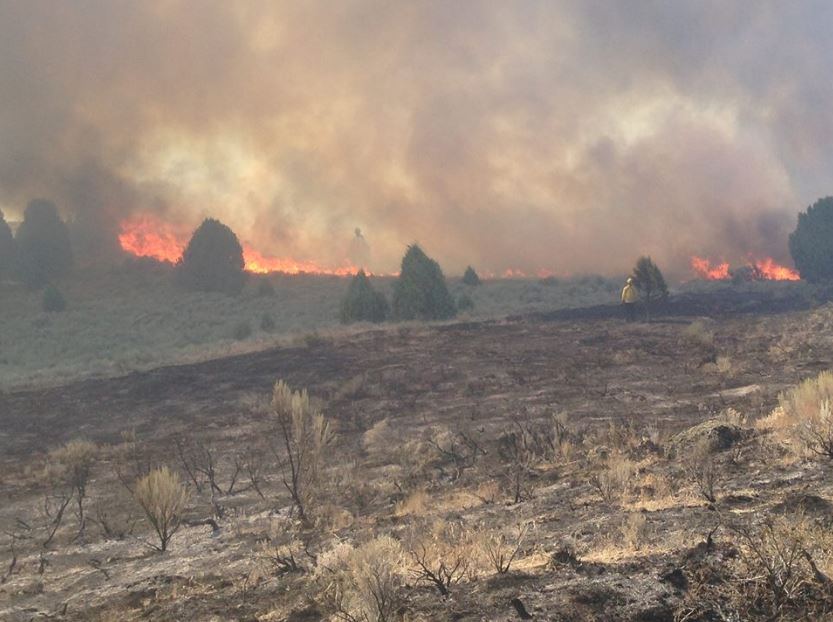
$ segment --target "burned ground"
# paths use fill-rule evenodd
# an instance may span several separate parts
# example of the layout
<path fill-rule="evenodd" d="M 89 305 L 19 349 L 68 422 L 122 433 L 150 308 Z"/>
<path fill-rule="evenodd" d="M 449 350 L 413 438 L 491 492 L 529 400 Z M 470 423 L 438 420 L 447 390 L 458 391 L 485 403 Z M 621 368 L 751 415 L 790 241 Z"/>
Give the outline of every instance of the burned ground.
<path fill-rule="evenodd" d="M 415 531 L 437 551 L 449 543 L 438 534 L 446 524 L 470 533 L 526 531 L 511 569 L 503 575 L 466 554 L 467 571 L 443 598 L 411 572 L 404 588 L 402 616 L 410 620 L 519 620 L 516 600 L 537 620 L 672 620 L 680 616 L 697 575 L 689 557 L 725 517 L 764 515 L 787 500 L 812 495 L 822 515 L 831 495 L 826 462 L 785 457 L 787 451 L 752 423 L 773 411 L 781 391 L 833 365 L 833 312 L 825 307 L 813 311 L 722 316 L 712 321 L 686 317 L 629 325 L 614 319 L 581 320 L 529 318 L 432 326 L 409 325 L 338 339 L 311 339 L 301 346 L 41 390 L 0 394 L 1 525 L 10 542 L 0 558 L 0 617 L 21 621 L 51 614 L 59 619 L 320 619 L 323 615 L 310 576 L 315 558 L 336 541 L 362 542 L 381 533 L 412 543 Z M 275 431 L 264 403 L 278 377 L 320 399 L 336 430 L 315 525 L 299 525 L 276 470 L 264 467 L 263 499 L 243 481 L 228 495 L 233 458 L 269 441 Z M 182 469 L 174 440 L 210 447 L 217 461 L 221 493 L 193 490 L 187 523 L 166 554 L 153 553 L 141 542 L 149 533 L 116 475 L 123 432 L 133 431 L 141 459 Z M 39 475 L 49 450 L 80 436 L 103 447 L 90 484 L 89 503 L 106 506 L 124 529 L 114 530 L 90 521 L 81 537 L 71 517 L 48 546 L 41 546 L 44 488 Z M 729 443 L 713 452 L 719 472 L 715 503 L 705 500 L 685 460 L 692 451 L 684 431 L 710 420 L 703 435 L 722 425 L 739 430 Z M 303 542 L 298 572 L 265 572 L 263 542 Z M 731 534 L 724 525 L 709 541 L 709 556 L 730 555 Z"/>

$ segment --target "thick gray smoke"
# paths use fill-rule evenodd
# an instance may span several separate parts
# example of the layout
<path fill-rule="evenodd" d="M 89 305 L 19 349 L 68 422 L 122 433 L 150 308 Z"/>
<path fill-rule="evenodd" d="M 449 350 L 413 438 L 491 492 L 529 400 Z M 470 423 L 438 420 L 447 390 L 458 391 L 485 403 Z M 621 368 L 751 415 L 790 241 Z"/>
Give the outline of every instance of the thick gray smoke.
<path fill-rule="evenodd" d="M 405 245 L 417 240 L 452 273 L 471 263 L 483 271 L 625 272 L 638 254 L 651 254 L 668 272 L 685 275 L 690 254 L 737 261 L 750 253 L 786 259 L 786 238 L 800 209 L 830 191 L 829 171 L 833 169 L 833 81 L 833 4 L 826 2 L 770 2 L 446 1 L 247 2 L 162 0 L 148 2 L 0 0 L 0 207 L 14 214 L 33 196 L 50 196 L 74 217 L 92 252 L 106 253 L 123 218 L 150 211 L 170 223 L 192 226 L 208 214 L 223 219 L 263 253 L 338 266 L 356 252 L 355 227 L 373 241 L 372 270 L 394 270 Z"/>

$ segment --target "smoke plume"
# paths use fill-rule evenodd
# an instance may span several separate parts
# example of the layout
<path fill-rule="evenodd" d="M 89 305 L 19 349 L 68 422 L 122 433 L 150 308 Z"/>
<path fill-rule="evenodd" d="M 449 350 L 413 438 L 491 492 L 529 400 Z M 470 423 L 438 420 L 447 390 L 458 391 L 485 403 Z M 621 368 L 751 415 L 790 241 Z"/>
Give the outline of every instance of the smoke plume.
<path fill-rule="evenodd" d="M 787 258 L 786 239 L 798 211 L 827 192 L 833 161 L 833 81 L 833 4 L 826 2 L 694 2 L 577 0 L 388 2 L 372 0 L 302 2 L 186 0 L 51 2 L 0 2 L 0 206 L 13 218 L 34 195 L 51 197 L 86 235 L 90 253 L 108 253 L 122 220 L 147 211 L 175 225 L 193 227 L 206 215 L 220 218 L 263 253 L 340 266 L 357 252 L 356 228 L 373 241 L 371 270 L 394 271 L 406 245 L 417 240 L 453 274 L 470 263 L 482 271 L 625 272 L 638 254 L 649 254 L 670 273 L 685 274 L 691 254 L 736 261 L 752 253 Z"/>

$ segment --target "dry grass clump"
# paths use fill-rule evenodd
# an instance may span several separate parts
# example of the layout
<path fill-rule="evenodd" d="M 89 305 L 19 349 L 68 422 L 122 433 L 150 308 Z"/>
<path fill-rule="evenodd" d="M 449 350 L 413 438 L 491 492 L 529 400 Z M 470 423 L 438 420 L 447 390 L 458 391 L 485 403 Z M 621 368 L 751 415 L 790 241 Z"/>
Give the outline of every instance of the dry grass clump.
<path fill-rule="evenodd" d="M 833 373 L 826 371 L 820 373 L 817 377 L 805 379 L 797 386 L 779 396 L 779 407 L 768 417 L 758 422 L 758 427 L 772 430 L 782 439 L 795 446 L 797 450 L 806 454 L 833 458 L 833 393 Z"/>
<path fill-rule="evenodd" d="M 429 494 L 423 489 L 418 489 L 407 496 L 396 504 L 394 511 L 394 516 L 401 517 L 411 515 L 421 515 L 425 513 L 431 498 Z"/>
<path fill-rule="evenodd" d="M 682 332 L 683 337 L 687 341 L 700 346 L 709 348 L 714 346 L 714 333 L 705 322 L 701 320 L 697 320 L 688 325 Z"/>
<path fill-rule="evenodd" d="M 621 534 L 625 544 L 630 550 L 639 551 L 646 540 L 648 535 L 648 523 L 645 514 L 641 512 L 636 512 L 628 514 L 621 527 Z"/>
<path fill-rule="evenodd" d="M 729 375 L 733 372 L 734 368 L 733 362 L 730 357 L 723 355 L 716 357 L 715 364 L 718 372 L 724 375 Z"/>
<path fill-rule="evenodd" d="M 151 545 L 161 552 L 166 551 L 169 541 L 179 529 L 182 523 L 182 515 L 190 495 L 176 473 L 171 472 L 166 466 L 151 472 L 136 483 L 134 495 L 155 531 L 160 542 L 159 546 Z"/>
<path fill-rule="evenodd" d="M 638 498 L 625 506 L 635 508 L 655 511 L 676 506 L 682 501 L 679 497 L 680 489 L 680 478 L 677 471 L 671 470 L 665 473 L 646 472 L 638 476 L 636 487 L 638 491 Z"/>
<path fill-rule="evenodd" d="M 391 425 L 388 418 L 383 418 L 377 422 L 362 435 L 362 445 L 364 449 L 371 457 L 380 462 L 392 452 L 398 446 L 399 440 L 399 436 Z"/>
<path fill-rule="evenodd" d="M 314 579 L 320 589 L 321 599 L 328 612 L 340 619 L 356 622 L 388 622 L 394 620 L 402 602 L 401 589 L 405 581 L 405 557 L 401 544 L 388 536 L 381 536 L 357 547 L 347 543 L 341 543 L 320 556 L 314 574 Z"/>
<path fill-rule="evenodd" d="M 626 457 L 619 455 L 609 457 L 602 468 L 591 476 L 591 483 L 605 501 L 610 502 L 620 498 L 630 490 L 637 471 L 636 465 Z"/>

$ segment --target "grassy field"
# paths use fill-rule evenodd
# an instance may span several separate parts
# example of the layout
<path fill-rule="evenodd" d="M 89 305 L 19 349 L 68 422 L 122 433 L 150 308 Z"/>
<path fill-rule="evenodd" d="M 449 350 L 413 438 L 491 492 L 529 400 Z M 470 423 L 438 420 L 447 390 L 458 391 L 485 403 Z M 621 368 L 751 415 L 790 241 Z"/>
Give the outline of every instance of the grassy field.
<path fill-rule="evenodd" d="M 349 333 L 366 329 L 368 325 L 340 326 L 337 309 L 350 279 L 338 277 L 273 275 L 252 277 L 241 297 L 186 292 L 173 285 L 169 269 L 149 263 L 137 262 L 113 269 L 80 271 L 59 285 L 69 304 L 64 313 L 46 313 L 41 310 L 41 294 L 10 284 L 0 285 L 0 390 L 23 385 L 55 384 L 90 376 L 112 376 L 162 365 L 196 361 L 310 339 L 316 334 Z M 621 280 L 593 276 L 564 280 L 530 280 L 512 279 L 490 280 L 477 287 L 466 287 L 457 278 L 448 281 L 456 299 L 466 291 L 476 305 L 459 318 L 493 318 L 535 311 L 616 302 Z M 390 297 L 394 278 L 377 278 L 374 283 Z M 275 290 L 271 296 L 261 291 L 266 282 Z"/>

